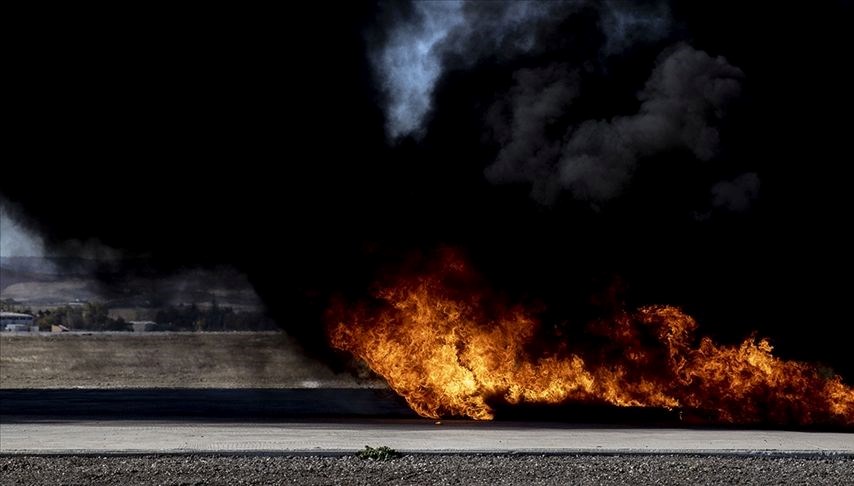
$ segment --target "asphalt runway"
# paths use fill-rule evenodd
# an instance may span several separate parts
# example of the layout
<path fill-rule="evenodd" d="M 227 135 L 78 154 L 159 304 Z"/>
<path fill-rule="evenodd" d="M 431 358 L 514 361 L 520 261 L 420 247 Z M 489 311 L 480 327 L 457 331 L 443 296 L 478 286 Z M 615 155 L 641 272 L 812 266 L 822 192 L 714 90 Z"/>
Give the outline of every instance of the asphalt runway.
<path fill-rule="evenodd" d="M 338 422 L 313 421 L 280 423 L 230 423 L 153 421 L 71 421 L 0 423 L 0 454 L 214 453 L 333 454 L 351 453 L 369 447 L 387 446 L 406 453 L 547 453 L 551 454 L 604 453 L 631 453 L 756 454 L 765 453 L 854 455 L 854 435 L 847 433 L 779 431 L 625 428 L 580 428 L 559 424 L 543 424 L 458 421 L 444 422 L 440 425 L 424 420 L 377 420 Z"/>
<path fill-rule="evenodd" d="M 175 419 L 255 420 L 320 417 L 371 417 L 412 418 L 417 417 L 400 397 L 388 389 L 366 388 L 219 389 L 200 388 L 157 388 L 151 389 L 10 389 L 0 390 L 0 418 L 16 420 L 23 416 L 64 419 L 133 420 L 170 418 Z"/>
<path fill-rule="evenodd" d="M 0 454 L 146 453 L 213 453 L 334 454 L 351 453 L 369 447 L 387 446 L 409 453 L 680 453 L 725 454 L 765 453 L 854 455 L 854 433 L 839 431 L 761 430 L 685 427 L 671 415 L 646 410 L 558 408 L 550 416 L 530 412 L 521 420 L 500 420 L 489 422 L 462 420 L 435 421 L 417 418 L 397 395 L 386 389 L 356 389 L 234 389 L 0 390 Z"/>

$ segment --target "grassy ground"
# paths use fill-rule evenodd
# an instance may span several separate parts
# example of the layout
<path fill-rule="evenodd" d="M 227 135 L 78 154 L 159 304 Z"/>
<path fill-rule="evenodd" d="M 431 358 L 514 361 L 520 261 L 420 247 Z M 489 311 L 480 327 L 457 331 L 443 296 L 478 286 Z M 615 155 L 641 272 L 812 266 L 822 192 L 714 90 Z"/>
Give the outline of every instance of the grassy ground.
<path fill-rule="evenodd" d="M 292 340 L 282 333 L 273 332 L 241 333 L 146 333 L 21 335 L 0 334 L 0 388 L 129 388 L 174 387 L 229 388 L 306 387 L 364 387 L 348 374 L 335 374 L 324 365 L 306 357 Z"/>

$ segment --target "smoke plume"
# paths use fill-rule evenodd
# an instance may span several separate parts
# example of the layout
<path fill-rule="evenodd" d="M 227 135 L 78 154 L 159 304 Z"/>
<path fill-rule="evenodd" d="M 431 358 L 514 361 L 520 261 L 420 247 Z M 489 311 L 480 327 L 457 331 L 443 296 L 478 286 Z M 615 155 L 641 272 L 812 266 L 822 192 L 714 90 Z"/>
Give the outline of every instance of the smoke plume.
<path fill-rule="evenodd" d="M 571 108 L 570 103 L 579 90 L 577 74 L 563 70 L 524 72 L 516 78 L 516 85 L 504 102 L 510 120 L 492 117 L 501 147 L 495 162 L 486 171 L 487 177 L 495 183 L 528 182 L 533 186 L 532 195 L 542 203 L 552 203 L 563 188 L 577 197 L 599 203 L 618 196 L 630 179 L 640 159 L 670 150 L 683 149 L 690 151 L 697 160 L 706 161 L 714 157 L 720 137 L 714 123 L 722 117 L 727 104 L 739 94 L 742 72 L 721 57 L 713 57 L 684 43 L 663 52 L 645 86 L 636 98 L 640 104 L 637 113 L 604 120 L 587 120 L 562 127 L 563 136 L 548 142 L 545 133 L 563 109 Z"/>
<path fill-rule="evenodd" d="M 674 29 L 668 3 L 660 2 L 638 5 L 621 2 L 489 2 L 416 2 L 408 16 L 397 16 L 387 29 L 385 41 L 370 54 L 386 100 L 387 134 L 392 140 L 408 135 L 422 136 L 431 111 L 434 87 L 446 70 L 466 70 L 485 60 L 522 64 L 512 74 L 512 84 L 507 91 L 496 93 L 494 105 L 484 113 L 484 129 L 491 132 L 499 148 L 493 162 L 485 170 L 486 179 L 495 184 L 530 184 L 532 198 L 543 204 L 552 204 L 563 191 L 597 206 L 622 194 L 642 160 L 667 152 L 685 151 L 685 163 L 712 160 L 718 152 L 720 134 L 717 127 L 729 103 L 739 95 L 743 73 L 721 56 L 714 56 L 681 42 L 665 47 L 650 70 L 650 76 L 636 95 L 636 110 L 594 117 L 575 111 L 574 103 L 585 94 L 585 81 L 608 72 L 610 59 L 639 45 L 662 43 Z M 570 18 L 590 26 L 597 41 L 590 46 L 571 44 L 564 25 Z M 541 57 L 545 51 L 556 51 L 561 61 Z M 720 207 L 735 209 L 743 205 L 716 203 Z"/>
<path fill-rule="evenodd" d="M 37 224 L 28 217 L 20 206 L 0 194 L 0 257 L 71 257 L 95 260 L 117 260 L 123 257 L 122 252 L 101 243 L 97 238 L 50 240 L 42 235 Z"/>
<path fill-rule="evenodd" d="M 45 246 L 44 239 L 13 216 L 16 212 L 12 204 L 0 195 L 0 257 L 21 256 L 43 256 L 45 251 Z"/>
<path fill-rule="evenodd" d="M 759 177 L 756 173 L 750 172 L 738 176 L 730 181 L 722 181 L 714 185 L 711 190 L 712 194 L 712 202 L 715 207 L 729 210 L 739 212 L 747 210 L 758 197 L 759 193 L 760 183 Z"/>
<path fill-rule="evenodd" d="M 381 26 L 385 36 L 369 53 L 375 72 L 386 98 L 387 135 L 392 139 L 423 133 L 425 119 L 431 110 L 433 90 L 443 73 L 450 67 L 469 67 L 483 59 L 493 57 L 507 59 L 547 48 L 552 39 L 548 38 L 566 18 L 581 12 L 592 12 L 598 16 L 604 39 L 600 52 L 606 56 L 616 54 L 636 43 L 657 41 L 669 32 L 671 21 L 668 7 L 662 1 L 641 7 L 614 1 L 601 3 L 580 0 L 547 2 L 473 2 L 452 0 L 448 1 L 414 2 L 409 12 L 392 14 L 387 24 Z"/>
<path fill-rule="evenodd" d="M 606 42 L 603 50 L 606 55 L 612 55 L 623 51 L 635 44 L 645 42 L 654 42 L 664 37 L 670 31 L 673 22 L 671 16 L 669 6 L 666 2 L 658 2 L 645 5 L 637 2 L 629 2 L 618 0 L 604 1 L 600 10 L 601 18 L 600 25 L 606 36 Z"/>

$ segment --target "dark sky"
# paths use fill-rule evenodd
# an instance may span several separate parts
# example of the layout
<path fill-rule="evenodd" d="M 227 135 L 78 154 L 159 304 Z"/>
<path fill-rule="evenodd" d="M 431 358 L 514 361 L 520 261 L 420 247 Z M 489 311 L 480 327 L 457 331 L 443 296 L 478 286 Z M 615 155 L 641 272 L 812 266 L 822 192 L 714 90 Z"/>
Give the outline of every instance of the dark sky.
<path fill-rule="evenodd" d="M 854 96 L 851 88 L 852 2 L 778 3 L 699 1 L 678 3 L 588 3 L 421 5 L 366 3 L 295 5 L 277 11 L 212 9 L 85 11 L 75 8 L 20 14 L 6 71 L 12 81 L 9 138 L 15 146 L 3 164 L 0 194 L 21 205 L 29 221 L 54 241 L 93 237 L 131 254 L 149 253 L 162 268 L 197 263 L 232 263 L 247 272 L 277 320 L 311 346 L 321 342 L 320 317 L 329 294 L 365 292 L 377 270 L 412 252 L 447 244 L 461 248 L 496 287 L 519 298 L 545 302 L 552 317 L 583 315 L 592 297 L 619 279 L 629 306 L 657 303 L 680 305 L 700 320 L 701 331 L 732 342 L 755 330 L 770 337 L 782 356 L 820 360 L 851 377 L 852 291 L 850 153 Z M 426 55 L 405 50 L 420 39 L 432 42 Z"/>

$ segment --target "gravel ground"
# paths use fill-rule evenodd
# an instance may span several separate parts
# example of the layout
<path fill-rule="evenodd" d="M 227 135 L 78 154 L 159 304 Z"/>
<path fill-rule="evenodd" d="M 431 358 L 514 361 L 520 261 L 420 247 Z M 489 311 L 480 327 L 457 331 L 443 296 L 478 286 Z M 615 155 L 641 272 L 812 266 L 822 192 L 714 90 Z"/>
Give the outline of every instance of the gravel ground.
<path fill-rule="evenodd" d="M 686 484 L 822 484 L 835 485 L 854 484 L 854 457 L 816 455 L 797 457 L 769 456 L 625 455 L 410 455 L 387 461 L 364 460 L 354 456 L 325 457 L 290 456 L 161 455 L 102 456 L 0 456 L 0 482 L 4 485 L 39 484 L 85 485 L 92 484 L 116 485 L 303 484 L 464 484 L 468 485 L 535 484 Z"/>

